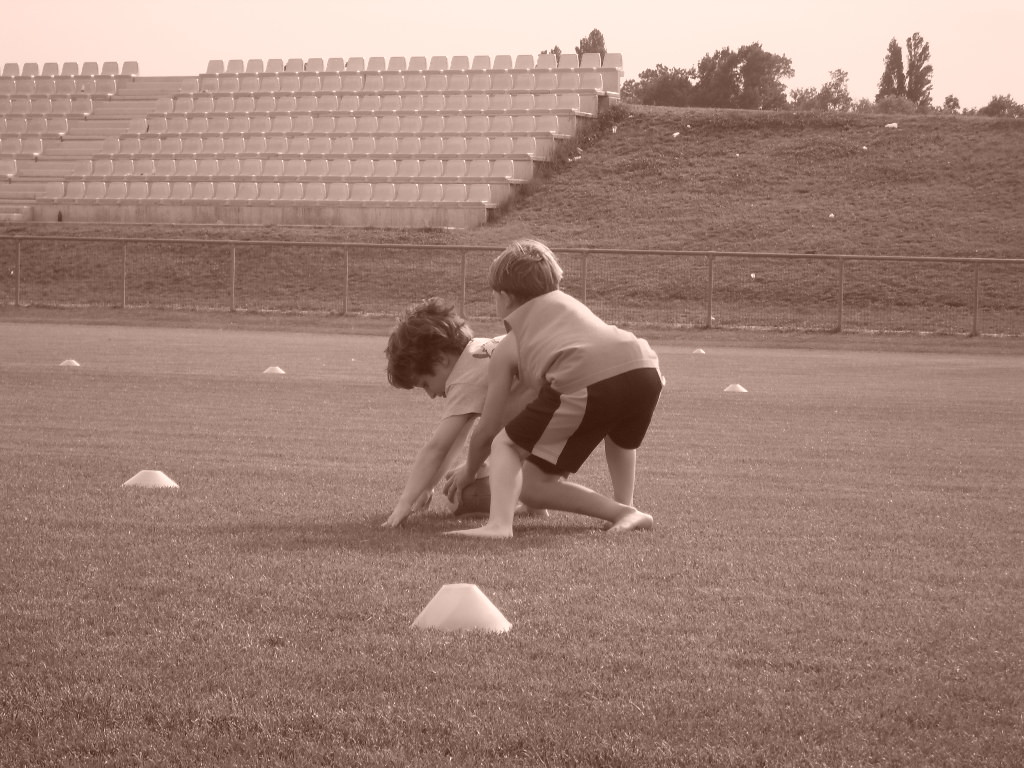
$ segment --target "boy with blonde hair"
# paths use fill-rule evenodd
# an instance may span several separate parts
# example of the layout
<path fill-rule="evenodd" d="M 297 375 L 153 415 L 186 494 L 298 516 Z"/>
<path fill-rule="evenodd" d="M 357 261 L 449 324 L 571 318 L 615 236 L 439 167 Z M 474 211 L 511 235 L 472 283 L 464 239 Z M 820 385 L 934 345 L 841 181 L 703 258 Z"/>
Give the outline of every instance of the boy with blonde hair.
<path fill-rule="evenodd" d="M 612 532 L 652 528 L 653 518 L 633 507 L 636 452 L 648 430 L 663 384 L 657 356 L 646 341 L 603 321 L 583 304 L 559 289 L 562 270 L 548 246 L 534 240 L 517 240 L 494 260 L 488 273 L 496 307 L 509 332 L 494 349 L 488 372 L 488 389 L 479 424 L 471 438 L 467 462 L 445 481 L 445 492 L 457 502 L 483 462 L 490 456 L 490 516 L 485 526 L 451 533 L 491 538 L 511 538 L 514 509 L 520 497 L 528 505 L 564 510 L 606 520 Z M 568 479 L 603 440 L 613 487 L 613 500 Z M 517 377 L 537 393 L 535 399 L 505 423 L 512 386 Z"/>

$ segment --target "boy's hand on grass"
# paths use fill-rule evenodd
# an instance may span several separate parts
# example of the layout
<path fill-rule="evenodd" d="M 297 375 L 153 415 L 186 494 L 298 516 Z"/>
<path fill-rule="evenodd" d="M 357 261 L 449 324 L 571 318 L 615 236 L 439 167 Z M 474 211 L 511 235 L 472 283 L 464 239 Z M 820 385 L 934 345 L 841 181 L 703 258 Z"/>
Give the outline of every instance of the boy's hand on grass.
<path fill-rule="evenodd" d="M 473 481 L 473 476 L 467 476 L 465 465 L 463 465 L 456 470 L 448 474 L 442 484 L 442 489 L 454 508 L 458 508 L 461 503 L 463 489 Z"/>

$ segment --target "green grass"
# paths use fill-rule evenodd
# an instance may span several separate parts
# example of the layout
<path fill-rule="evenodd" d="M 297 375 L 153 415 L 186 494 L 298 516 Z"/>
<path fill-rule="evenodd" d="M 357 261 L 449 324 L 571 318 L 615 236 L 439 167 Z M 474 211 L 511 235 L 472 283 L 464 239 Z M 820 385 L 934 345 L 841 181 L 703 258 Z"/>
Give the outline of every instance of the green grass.
<path fill-rule="evenodd" d="M 656 343 L 669 383 L 639 465 L 638 503 L 657 518 L 654 532 L 609 538 L 588 520 L 563 514 L 521 522 L 510 542 L 454 541 L 439 534 L 459 525 L 440 514 L 425 515 L 398 532 L 380 529 L 415 451 L 438 415 L 438 403 L 386 386 L 381 335 L 339 335 L 340 319 L 282 333 L 230 318 L 233 328 L 0 323 L 0 742 L 5 766 L 110 765 L 1015 766 L 1022 751 L 1022 477 L 1024 365 L 1014 341 L 729 335 L 719 332 L 662 335 Z M 507 636 L 414 631 L 409 624 L 442 584 L 476 582 L 514 625 Z M 162 469 L 182 486 L 178 491 L 131 491 L 120 484 L 142 468 Z M 602 462 L 595 456 L 580 478 L 607 491 Z M 744 396 L 721 391 L 735 381 L 749 389 Z M 286 369 L 285 377 L 261 374 L 270 364 Z M 56 365 L 73 356 L 79 370 Z"/>

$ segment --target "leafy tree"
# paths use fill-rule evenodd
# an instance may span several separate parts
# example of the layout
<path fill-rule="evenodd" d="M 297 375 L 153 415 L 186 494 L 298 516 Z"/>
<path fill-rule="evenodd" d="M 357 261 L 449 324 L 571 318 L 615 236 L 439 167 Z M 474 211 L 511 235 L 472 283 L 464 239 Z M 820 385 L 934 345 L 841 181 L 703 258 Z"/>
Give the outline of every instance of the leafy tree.
<path fill-rule="evenodd" d="M 879 82 L 878 91 L 875 98 L 876 102 L 888 96 L 906 96 L 906 81 L 903 66 L 902 50 L 894 37 L 889 43 L 884 63 L 884 70 Z"/>
<path fill-rule="evenodd" d="M 704 107 L 734 107 L 742 90 L 742 80 L 738 70 L 739 61 L 736 53 L 727 47 L 703 57 L 696 67 L 697 82 L 694 95 L 694 105 Z"/>
<path fill-rule="evenodd" d="M 920 107 L 927 107 L 931 105 L 932 76 L 933 68 L 928 62 L 930 58 L 929 44 L 923 40 L 919 33 L 915 33 L 906 40 L 907 62 L 905 84 L 907 98 Z"/>
<path fill-rule="evenodd" d="M 781 83 L 781 79 L 793 77 L 794 73 L 791 59 L 764 51 L 760 43 L 755 43 L 740 48 L 737 53 L 741 83 L 741 93 L 737 101 L 737 106 L 750 109 L 778 109 L 786 106 L 785 86 Z"/>
<path fill-rule="evenodd" d="M 556 58 L 556 62 L 561 58 L 562 52 L 559 46 L 555 45 L 551 50 L 546 50 L 540 51 L 541 55 L 549 54 L 554 54 Z"/>
<path fill-rule="evenodd" d="M 952 114 L 957 114 L 960 112 L 961 108 L 958 98 L 953 95 L 946 95 L 943 106 L 943 111 Z"/>
<path fill-rule="evenodd" d="M 1019 118 L 1024 117 L 1024 105 L 1020 104 L 1013 100 L 1011 96 L 1008 94 L 1003 96 L 993 96 L 988 105 L 977 110 L 978 115 L 993 117 L 1008 117 Z"/>
<path fill-rule="evenodd" d="M 606 50 L 604 36 L 596 27 L 587 37 L 581 39 L 575 50 L 577 55 L 581 57 L 585 53 L 599 53 L 603 59 L 607 52 Z"/>
<path fill-rule="evenodd" d="M 693 70 L 684 70 L 676 68 L 669 68 L 659 63 L 654 69 L 647 69 L 639 74 L 639 81 L 627 80 L 620 89 L 621 97 L 630 102 L 648 105 L 671 106 L 690 106 L 693 102 L 693 86 L 691 79 L 694 75 Z"/>
<path fill-rule="evenodd" d="M 853 105 L 853 101 L 848 92 L 848 73 L 840 69 L 829 72 L 831 79 L 819 89 L 813 88 L 795 89 L 791 94 L 791 101 L 794 108 L 806 111 L 850 111 Z"/>

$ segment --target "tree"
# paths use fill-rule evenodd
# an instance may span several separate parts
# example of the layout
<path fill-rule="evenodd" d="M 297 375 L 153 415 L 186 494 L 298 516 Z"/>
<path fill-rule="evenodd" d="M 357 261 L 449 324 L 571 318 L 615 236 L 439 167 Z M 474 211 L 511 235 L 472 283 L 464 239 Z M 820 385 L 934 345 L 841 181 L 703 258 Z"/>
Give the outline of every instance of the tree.
<path fill-rule="evenodd" d="M 829 72 L 831 79 L 819 89 L 815 88 L 796 89 L 791 92 L 791 101 L 794 108 L 806 111 L 850 111 L 853 105 L 853 101 L 848 92 L 848 73 L 840 69 Z"/>
<path fill-rule="evenodd" d="M 989 104 L 977 110 L 978 115 L 993 117 L 1010 117 L 1019 118 L 1024 117 L 1024 106 L 1013 100 L 1011 96 L 1009 94 L 1002 96 L 993 96 Z"/>
<path fill-rule="evenodd" d="M 579 41 L 579 45 L 575 49 L 577 56 L 581 57 L 585 53 L 599 53 L 603 60 L 606 53 L 607 53 L 603 34 L 597 29 L 593 29 L 587 37 L 583 38 Z"/>
<path fill-rule="evenodd" d="M 684 70 L 677 68 L 669 68 L 659 62 L 654 69 L 647 69 L 639 74 L 639 80 L 628 80 L 620 87 L 620 95 L 624 101 L 647 105 L 670 106 L 690 106 L 693 102 L 693 86 L 691 79 L 694 75 L 693 70 Z"/>
<path fill-rule="evenodd" d="M 932 76 L 933 68 L 928 62 L 930 58 L 929 44 L 923 40 L 919 33 L 915 33 L 906 40 L 907 58 L 905 85 L 907 98 L 920 107 L 927 107 L 931 105 Z"/>
<path fill-rule="evenodd" d="M 561 58 L 562 52 L 559 46 L 555 45 L 551 50 L 546 50 L 540 51 L 541 55 L 554 54 L 556 58 L 556 62 Z"/>
<path fill-rule="evenodd" d="M 740 48 L 738 52 L 741 92 L 737 102 L 737 107 L 752 109 L 778 109 L 786 106 L 785 86 L 781 82 L 781 78 L 791 78 L 794 74 L 791 60 L 787 57 L 770 53 L 764 50 L 760 44 L 755 42 Z"/>
<path fill-rule="evenodd" d="M 742 91 L 742 79 L 738 70 L 739 60 L 737 54 L 727 47 L 703 57 L 696 67 L 695 105 L 705 107 L 734 107 Z"/>
<path fill-rule="evenodd" d="M 961 108 L 958 98 L 953 95 L 946 95 L 943 106 L 943 111 L 954 115 L 959 113 Z"/>
<path fill-rule="evenodd" d="M 875 98 L 876 102 L 888 96 L 906 96 L 906 81 L 903 66 L 902 50 L 897 42 L 896 38 L 892 38 L 889 44 L 884 62 L 884 70 L 879 82 L 879 89 Z"/>

